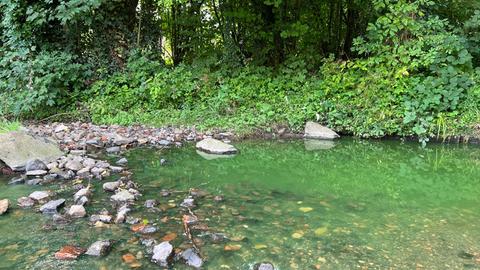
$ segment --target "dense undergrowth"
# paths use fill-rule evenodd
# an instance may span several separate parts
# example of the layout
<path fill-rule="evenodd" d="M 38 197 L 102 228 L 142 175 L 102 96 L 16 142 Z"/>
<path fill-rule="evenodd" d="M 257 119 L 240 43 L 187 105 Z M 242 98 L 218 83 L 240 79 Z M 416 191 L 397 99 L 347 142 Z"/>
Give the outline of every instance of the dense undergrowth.
<path fill-rule="evenodd" d="M 259 130 L 266 131 L 282 125 L 298 132 L 309 119 L 319 121 L 342 133 L 365 137 L 380 137 L 390 135 L 417 136 L 425 142 L 430 136 L 468 135 L 480 120 L 480 12 L 473 13 L 464 19 L 453 22 L 447 18 L 433 14 L 435 2 L 426 0 L 408 1 L 371 1 L 378 16 L 368 27 L 365 33 L 353 40 L 352 54 L 357 57 L 346 60 L 336 56 L 325 56 L 290 54 L 278 65 L 261 65 L 254 61 L 234 61 L 212 49 L 208 53 L 174 65 L 146 48 L 128 50 L 128 60 L 118 69 L 110 69 L 96 62 L 81 63 L 80 56 L 48 49 L 34 54 L 22 54 L 20 50 L 8 50 L 6 45 L 1 52 L 0 117 L 36 119 L 89 119 L 96 123 L 118 124 L 181 125 L 194 125 L 202 129 L 214 128 L 231 129 L 243 134 Z M 13 22 L 17 6 L 11 4 L 12 11 L 3 17 L 3 28 Z M 18 37 L 13 34 L 4 44 L 16 44 Z"/>

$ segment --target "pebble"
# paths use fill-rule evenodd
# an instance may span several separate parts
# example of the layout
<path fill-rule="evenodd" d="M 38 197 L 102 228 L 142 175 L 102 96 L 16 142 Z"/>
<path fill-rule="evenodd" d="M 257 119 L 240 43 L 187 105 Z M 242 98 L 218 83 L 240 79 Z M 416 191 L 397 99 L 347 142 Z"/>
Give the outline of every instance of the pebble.
<path fill-rule="evenodd" d="M 103 184 L 103 188 L 104 190 L 109 192 L 113 192 L 120 186 L 121 182 L 119 181 L 116 181 L 112 182 L 107 182 Z"/>
<path fill-rule="evenodd" d="M 195 249 L 191 248 L 187 249 L 180 254 L 181 258 L 184 260 L 187 265 L 195 268 L 199 268 L 203 265 L 203 261 Z"/>

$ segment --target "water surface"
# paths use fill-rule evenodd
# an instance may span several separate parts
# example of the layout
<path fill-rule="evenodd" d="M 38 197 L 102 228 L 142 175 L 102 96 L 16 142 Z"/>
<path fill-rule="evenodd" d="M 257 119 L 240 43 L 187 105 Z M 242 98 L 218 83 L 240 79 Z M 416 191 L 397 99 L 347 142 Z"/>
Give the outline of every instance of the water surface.
<path fill-rule="evenodd" d="M 171 242 L 177 247 L 186 248 L 190 242 L 183 234 L 181 219 L 185 212 L 178 207 L 191 188 L 198 188 L 209 193 L 198 201 L 198 207 L 193 211 L 210 231 L 193 231 L 205 260 L 204 269 L 251 269 L 256 262 L 269 261 L 280 269 L 480 269 L 480 209 L 480 150 L 477 146 L 429 144 L 425 149 L 414 143 L 403 143 L 396 141 L 360 141 L 344 139 L 333 145 L 313 145 L 298 141 L 248 141 L 235 144 L 241 153 L 233 158 L 206 159 L 196 153 L 193 146 L 166 150 L 138 149 L 127 152 L 128 166 L 133 173 L 133 180 L 141 184 L 143 195 L 132 215 L 159 227 L 159 232 L 151 236 L 159 240 L 166 235 L 175 233 L 179 236 Z M 61 269 L 129 269 L 128 265 L 122 262 L 121 255 L 128 253 L 136 254 L 143 269 L 159 269 L 149 261 L 145 249 L 139 242 L 141 235 L 130 232 L 128 224 L 112 225 L 108 228 L 92 228 L 84 218 L 65 226 L 52 226 L 49 218 L 30 210 L 23 210 L 13 207 L 8 215 L 0 216 L 0 269 L 47 269 L 54 267 Z M 112 252 L 105 258 L 91 258 L 84 256 L 73 262 L 59 262 L 53 259 L 53 253 L 65 244 L 74 244 L 86 247 L 96 239 L 117 239 Z M 72 183 L 65 183 L 44 187 L 6 186 L 7 178 L 0 183 L 0 198 L 9 198 L 13 201 L 34 191 L 48 188 L 54 190 L 61 189 L 58 196 L 71 199 Z M 93 204 L 87 207 L 88 214 L 104 209 L 112 210 L 107 196 L 101 189 L 101 182 L 92 182 L 97 188 Z M 154 198 L 160 202 L 161 211 L 151 211 L 143 207 L 144 200 Z M 212 242 L 210 232 L 223 233 L 231 239 L 221 243 Z M 166 198 L 159 196 L 162 189 L 174 190 L 173 194 Z M 212 200 L 215 195 L 225 196 L 223 203 Z M 160 164 L 161 157 L 168 160 L 166 167 Z M 180 264 L 175 264 L 174 269 L 188 269 Z M 234 247 L 235 251 L 224 251 L 226 247 Z M 110 156 L 114 162 L 118 157 Z"/>

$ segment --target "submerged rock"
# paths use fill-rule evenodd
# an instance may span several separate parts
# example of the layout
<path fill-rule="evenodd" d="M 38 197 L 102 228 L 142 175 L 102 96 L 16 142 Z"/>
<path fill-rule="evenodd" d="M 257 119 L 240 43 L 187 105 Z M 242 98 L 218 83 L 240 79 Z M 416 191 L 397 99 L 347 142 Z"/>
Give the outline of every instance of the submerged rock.
<path fill-rule="evenodd" d="M 202 259 L 196 251 L 195 249 L 191 248 L 189 248 L 181 253 L 180 255 L 187 265 L 195 268 L 199 268 L 203 265 L 203 261 Z"/>
<path fill-rule="evenodd" d="M 100 221 L 104 223 L 110 223 L 112 220 L 112 216 L 107 214 L 98 214 L 94 215 L 91 215 L 90 218 L 90 222 L 95 223 L 98 221 Z"/>
<path fill-rule="evenodd" d="M 86 215 L 86 211 L 84 207 L 81 205 L 72 205 L 67 212 L 67 214 L 73 218 L 81 218 L 85 216 Z"/>
<path fill-rule="evenodd" d="M 113 192 L 120 186 L 121 182 L 119 181 L 116 181 L 112 182 L 107 182 L 103 184 L 103 188 L 104 190 L 109 192 Z"/>
<path fill-rule="evenodd" d="M 126 165 L 128 162 L 129 161 L 125 158 L 122 158 L 115 163 L 118 165 Z"/>
<path fill-rule="evenodd" d="M 256 270 L 275 270 L 275 268 L 272 263 L 266 262 L 261 262 L 263 263 L 259 263 L 255 264 L 253 269 Z"/>
<path fill-rule="evenodd" d="M 187 199 L 186 197 L 180 205 L 181 207 L 188 208 L 194 208 L 195 206 L 195 201 L 192 197 L 188 197 Z"/>
<path fill-rule="evenodd" d="M 50 197 L 49 193 L 46 191 L 33 191 L 29 196 L 29 198 L 33 199 L 35 201 L 41 201 L 45 200 Z"/>
<path fill-rule="evenodd" d="M 135 196 L 128 191 L 127 190 L 123 190 L 111 196 L 111 200 L 115 202 L 120 203 L 124 202 L 133 201 L 135 198 Z"/>
<path fill-rule="evenodd" d="M 25 177 L 21 176 L 19 177 L 15 177 L 11 179 L 8 183 L 10 185 L 24 184 L 25 182 Z"/>
<path fill-rule="evenodd" d="M 35 201 L 29 197 L 19 197 L 21 198 L 17 199 L 17 205 L 22 208 L 27 208 L 32 207 L 35 203 Z"/>
<path fill-rule="evenodd" d="M 196 144 L 196 148 L 204 152 L 210 153 L 213 154 L 220 154 L 225 155 L 232 154 L 236 154 L 238 151 L 234 146 L 212 138 L 208 138 L 201 141 Z"/>
<path fill-rule="evenodd" d="M 168 267 L 168 266 L 172 259 L 173 255 L 173 246 L 167 241 L 166 241 L 154 246 L 153 250 L 153 254 L 151 260 L 155 263 L 162 267 Z"/>
<path fill-rule="evenodd" d="M 88 249 L 85 254 L 87 255 L 94 256 L 103 256 L 107 255 L 111 248 L 112 244 L 113 243 L 109 240 L 101 240 L 93 243 Z"/>
<path fill-rule="evenodd" d="M 65 204 L 65 199 L 58 199 L 56 200 L 52 200 L 46 203 L 40 207 L 40 211 L 44 214 L 53 214 L 57 213 L 57 209 Z"/>
<path fill-rule="evenodd" d="M 152 208 L 156 207 L 158 202 L 154 199 L 148 199 L 150 200 L 146 200 L 144 206 L 147 208 Z"/>
<path fill-rule="evenodd" d="M 0 215 L 2 215 L 8 210 L 9 206 L 10 203 L 8 199 L 4 199 L 0 200 Z"/>
<path fill-rule="evenodd" d="M 55 258 L 58 260 L 75 260 L 79 256 L 85 252 L 85 249 L 79 247 L 67 245 L 67 246 L 62 247 L 59 251 L 55 253 Z"/>
<path fill-rule="evenodd" d="M 89 197 L 91 193 L 90 187 L 89 186 L 85 188 L 83 188 L 77 191 L 74 195 L 74 202 L 76 203 L 83 197 Z"/>
<path fill-rule="evenodd" d="M 336 133 L 336 132 L 327 127 L 321 125 L 317 123 L 310 121 L 308 121 L 305 126 L 305 130 L 304 135 L 305 138 L 314 139 L 322 139 L 329 140 L 337 138 L 341 137 Z"/>
<path fill-rule="evenodd" d="M 127 203 L 119 208 L 114 222 L 118 224 L 119 223 L 123 223 L 125 221 L 126 217 L 126 215 L 132 210 L 128 207 Z"/>

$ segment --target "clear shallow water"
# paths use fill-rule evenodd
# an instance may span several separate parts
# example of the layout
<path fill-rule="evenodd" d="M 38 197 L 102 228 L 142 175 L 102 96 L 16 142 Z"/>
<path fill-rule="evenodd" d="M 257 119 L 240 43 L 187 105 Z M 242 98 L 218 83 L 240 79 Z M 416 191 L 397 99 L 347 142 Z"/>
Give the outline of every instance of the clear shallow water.
<path fill-rule="evenodd" d="M 135 181 L 141 184 L 143 195 L 132 215 L 156 224 L 160 231 L 151 236 L 159 240 L 167 234 L 175 233 L 179 236 L 171 242 L 177 247 L 187 247 L 189 242 L 183 234 L 181 218 L 184 213 L 178 206 L 191 188 L 200 188 L 210 194 L 198 200 L 198 207 L 193 211 L 211 231 L 224 233 L 232 240 L 215 244 L 203 231 L 193 231 L 206 261 L 204 269 L 250 269 L 255 262 L 269 261 L 280 269 L 480 269 L 480 263 L 469 256 L 480 252 L 480 149 L 474 146 L 430 144 L 425 150 L 415 143 L 402 143 L 395 141 L 355 141 L 347 139 L 339 141 L 332 149 L 309 151 L 303 141 L 249 141 L 235 144 L 241 153 L 234 158 L 207 160 L 196 153 L 193 147 L 165 150 L 138 149 L 125 153 Z M 128 252 L 137 255 L 143 269 L 158 269 L 148 259 L 144 248 L 138 241 L 140 235 L 129 231 L 130 225 L 112 225 L 108 228 L 91 228 L 84 219 L 63 227 L 51 226 L 48 218 L 31 210 L 22 210 L 14 207 L 7 216 L 0 216 L 0 268 L 16 269 L 130 269 L 120 257 Z M 91 258 L 84 256 L 73 262 L 57 262 L 52 254 L 65 244 L 75 244 L 86 247 L 96 240 L 106 238 L 118 240 L 111 253 L 105 258 Z M 56 190 L 60 185 L 46 187 L 8 186 L 5 179 L 0 185 L 0 198 L 8 197 L 13 201 L 34 191 L 49 188 Z M 91 214 L 103 208 L 112 209 L 107 196 L 101 189 L 101 183 L 94 183 L 97 188 L 93 203 L 86 210 Z M 153 198 L 160 202 L 161 212 L 148 211 L 143 206 L 144 200 Z M 59 197 L 71 199 L 71 183 L 65 183 Z M 160 189 L 170 189 L 175 191 L 171 197 L 160 197 Z M 223 195 L 226 201 L 218 203 L 213 201 L 213 195 Z M 225 246 L 241 246 L 238 251 L 225 251 Z M 169 160 L 168 166 L 160 166 L 160 157 Z M 188 269 L 179 263 L 173 269 Z"/>

